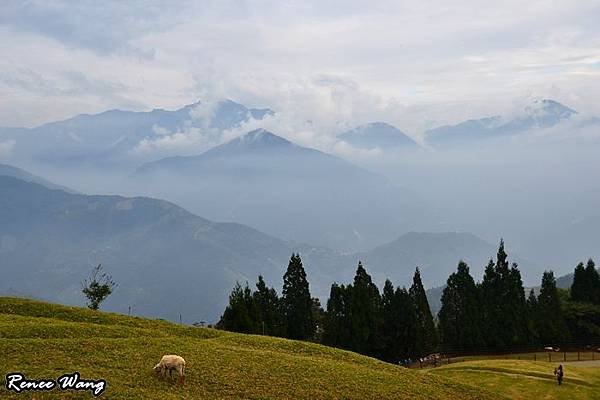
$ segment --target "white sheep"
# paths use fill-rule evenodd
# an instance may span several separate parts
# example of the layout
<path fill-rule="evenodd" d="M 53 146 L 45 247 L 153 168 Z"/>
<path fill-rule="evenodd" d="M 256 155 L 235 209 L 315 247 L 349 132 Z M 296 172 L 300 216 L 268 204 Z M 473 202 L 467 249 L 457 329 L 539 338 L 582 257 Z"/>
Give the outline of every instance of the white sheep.
<path fill-rule="evenodd" d="M 155 365 L 153 369 L 155 373 L 160 374 L 164 377 L 168 369 L 169 373 L 169 376 L 172 377 L 172 370 L 176 370 L 179 376 L 179 381 L 182 385 L 185 380 L 185 367 L 186 363 L 184 359 L 180 356 L 176 355 L 164 355 L 161 359 L 159 363 Z"/>

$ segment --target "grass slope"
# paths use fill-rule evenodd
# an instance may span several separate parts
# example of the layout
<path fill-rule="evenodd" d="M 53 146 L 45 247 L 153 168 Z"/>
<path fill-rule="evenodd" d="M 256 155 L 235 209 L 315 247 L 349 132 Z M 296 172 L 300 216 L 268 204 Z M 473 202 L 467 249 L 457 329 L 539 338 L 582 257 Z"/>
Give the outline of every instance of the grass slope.
<path fill-rule="evenodd" d="M 437 375 L 408 370 L 353 353 L 304 342 L 230 333 L 207 329 L 181 326 L 158 320 L 150 320 L 14 298 L 0 298 L 0 372 L 2 379 L 0 397 L 29 398 L 92 398 L 90 392 L 64 392 L 57 390 L 41 393 L 10 394 L 5 388 L 4 375 L 9 372 L 22 372 L 29 378 L 56 378 L 65 373 L 79 371 L 84 379 L 106 379 L 108 386 L 102 397 L 113 399 L 125 398 L 254 399 L 494 399 L 498 397 L 481 389 Z M 187 360 L 187 380 L 183 387 L 155 378 L 151 369 L 163 354 L 181 354 Z"/>
<path fill-rule="evenodd" d="M 576 362 L 564 363 L 565 378 L 562 386 L 558 386 L 553 371 L 559 363 L 510 360 L 481 360 L 461 362 L 426 371 L 426 375 L 441 376 L 479 388 L 485 388 L 512 399 L 563 399 L 567 400 L 590 399 L 600 399 L 600 363 L 596 364 L 590 361 L 579 364 Z"/>

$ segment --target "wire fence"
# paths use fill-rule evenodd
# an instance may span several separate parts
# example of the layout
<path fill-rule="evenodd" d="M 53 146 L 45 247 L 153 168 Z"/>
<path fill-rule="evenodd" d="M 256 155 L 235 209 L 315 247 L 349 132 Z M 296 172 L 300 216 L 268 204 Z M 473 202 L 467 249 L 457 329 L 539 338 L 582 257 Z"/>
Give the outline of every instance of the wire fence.
<path fill-rule="evenodd" d="M 476 351 L 459 351 L 455 350 L 442 353 L 436 353 L 411 361 L 405 365 L 410 368 L 433 368 L 444 365 L 460 362 L 479 360 L 525 360 L 532 361 L 557 362 L 600 361 L 600 343 L 583 345 L 581 344 L 569 343 L 562 346 L 534 347 L 530 346 L 513 348 L 493 349 L 483 349 Z"/>

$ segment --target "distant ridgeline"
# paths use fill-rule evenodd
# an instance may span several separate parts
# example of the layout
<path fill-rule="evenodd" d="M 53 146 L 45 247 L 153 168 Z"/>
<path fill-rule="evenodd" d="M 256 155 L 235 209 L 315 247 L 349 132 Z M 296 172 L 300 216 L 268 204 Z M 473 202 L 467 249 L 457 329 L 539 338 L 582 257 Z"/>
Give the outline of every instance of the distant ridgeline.
<path fill-rule="evenodd" d="M 435 324 L 421 280 L 419 268 L 415 272 L 410 289 L 396 287 L 387 279 L 382 294 L 359 261 L 353 284 L 342 285 L 333 282 L 325 311 L 317 298 L 311 298 L 305 271 L 298 255 L 293 255 L 284 276 L 283 292 L 281 297 L 259 276 L 255 291 L 237 284 L 230 295 L 229 303 L 218 325 L 222 329 L 247 333 L 262 334 L 314 341 L 371 356 L 393 363 L 406 362 L 425 356 L 435 351 L 450 353 L 473 353 L 486 350 L 503 350 L 533 346 L 538 347 L 575 344 L 581 346 L 600 342 L 600 277 L 593 260 L 577 265 L 571 290 L 557 289 L 553 271 L 544 271 L 539 296 L 532 289 L 527 298 L 517 263 L 509 264 L 502 240 L 495 260 L 489 259 L 482 282 L 476 283 L 470 274 L 468 265 L 460 260 L 457 270 L 449 277 L 441 299 L 441 307 Z"/>

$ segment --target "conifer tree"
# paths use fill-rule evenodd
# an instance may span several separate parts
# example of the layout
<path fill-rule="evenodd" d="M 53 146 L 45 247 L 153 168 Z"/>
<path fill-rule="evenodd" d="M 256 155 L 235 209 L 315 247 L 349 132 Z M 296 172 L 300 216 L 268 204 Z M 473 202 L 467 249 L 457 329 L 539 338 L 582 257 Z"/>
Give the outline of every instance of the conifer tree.
<path fill-rule="evenodd" d="M 374 356 L 376 356 L 380 349 L 380 340 L 378 334 L 380 326 L 380 309 L 381 299 L 378 288 L 372 281 L 371 277 L 366 271 L 359 261 L 351 292 L 350 312 L 351 320 L 352 344 L 351 349 L 359 353 Z"/>
<path fill-rule="evenodd" d="M 574 273 L 573 280 L 570 291 L 570 296 L 573 301 L 580 302 L 587 302 L 589 298 L 587 283 L 587 274 L 583 262 L 580 262 L 575 268 Z"/>
<path fill-rule="evenodd" d="M 510 323 L 510 329 L 507 335 L 508 345 L 522 345 L 527 344 L 529 337 L 528 332 L 527 305 L 527 301 L 525 297 L 525 292 L 520 272 L 517 264 L 513 263 L 510 270 L 508 286 L 507 301 L 505 311 L 508 315 L 508 320 Z"/>
<path fill-rule="evenodd" d="M 527 315 L 528 337 L 528 344 L 538 344 L 539 338 L 536 327 L 537 323 L 538 313 L 538 309 L 537 298 L 534 289 L 531 289 L 527 301 Z"/>
<path fill-rule="evenodd" d="M 325 318 L 325 324 L 323 338 L 323 342 L 328 345 L 341 348 L 350 348 L 349 308 L 349 292 L 344 285 L 340 285 L 333 283 L 330 290 L 330 294 L 327 303 L 327 308 Z"/>
<path fill-rule="evenodd" d="M 480 307 L 480 298 L 478 289 L 469 271 L 468 265 L 461 260 L 455 273 L 451 274 L 447 281 L 447 285 L 443 292 L 441 301 L 442 305 L 438 315 L 440 332 L 440 340 L 446 350 L 471 350 L 481 346 L 483 342 L 482 337 L 482 321 Z"/>
<path fill-rule="evenodd" d="M 243 287 L 237 282 L 232 291 L 229 297 L 229 303 L 224 312 L 218 325 L 229 331 L 245 333 L 260 333 L 258 309 L 256 306 L 252 293 L 247 283 Z"/>
<path fill-rule="evenodd" d="M 500 307 L 499 309 L 499 299 L 501 295 L 500 284 L 500 280 L 493 259 L 490 259 L 485 269 L 484 275 L 480 287 L 482 302 L 482 316 L 485 322 L 482 328 L 486 346 L 497 347 L 503 345 L 500 333 L 499 320 Z"/>
<path fill-rule="evenodd" d="M 257 290 L 252 294 L 257 308 L 261 332 L 260 333 L 273 336 L 284 336 L 284 326 L 281 309 L 281 302 L 274 288 L 268 288 L 265 283 L 263 277 L 259 275 L 256 285 Z"/>
<path fill-rule="evenodd" d="M 598 272 L 596 269 L 594 261 L 590 258 L 587 263 L 585 273 L 588 291 L 588 302 L 595 304 L 600 304 L 600 277 Z"/>
<path fill-rule="evenodd" d="M 315 326 L 312 311 L 312 300 L 309 289 L 309 284 L 299 254 L 292 254 L 287 270 L 283 278 L 282 303 L 284 320 L 285 320 L 287 336 L 292 339 L 304 340 L 313 337 L 315 330 Z"/>
<path fill-rule="evenodd" d="M 569 333 L 562 313 L 560 301 L 553 272 L 549 271 L 544 271 L 540 293 L 537 299 L 537 309 L 536 328 L 543 345 L 548 345 L 559 344 L 568 339 Z"/>
<path fill-rule="evenodd" d="M 420 355 L 417 349 L 418 335 L 418 324 L 415 305 L 411 297 L 405 288 L 397 288 L 395 291 L 393 285 L 389 280 L 386 280 L 383 291 L 382 300 L 382 326 L 381 330 L 382 344 L 382 353 L 380 358 L 386 361 L 396 364 L 401 361 Z"/>
<path fill-rule="evenodd" d="M 409 290 L 410 297 L 415 307 L 416 323 L 417 323 L 416 330 L 417 339 L 415 345 L 415 352 L 419 355 L 425 355 L 433 352 L 437 345 L 437 332 L 424 287 L 423 286 L 419 269 L 417 266 L 413 278 L 413 283 Z"/>

